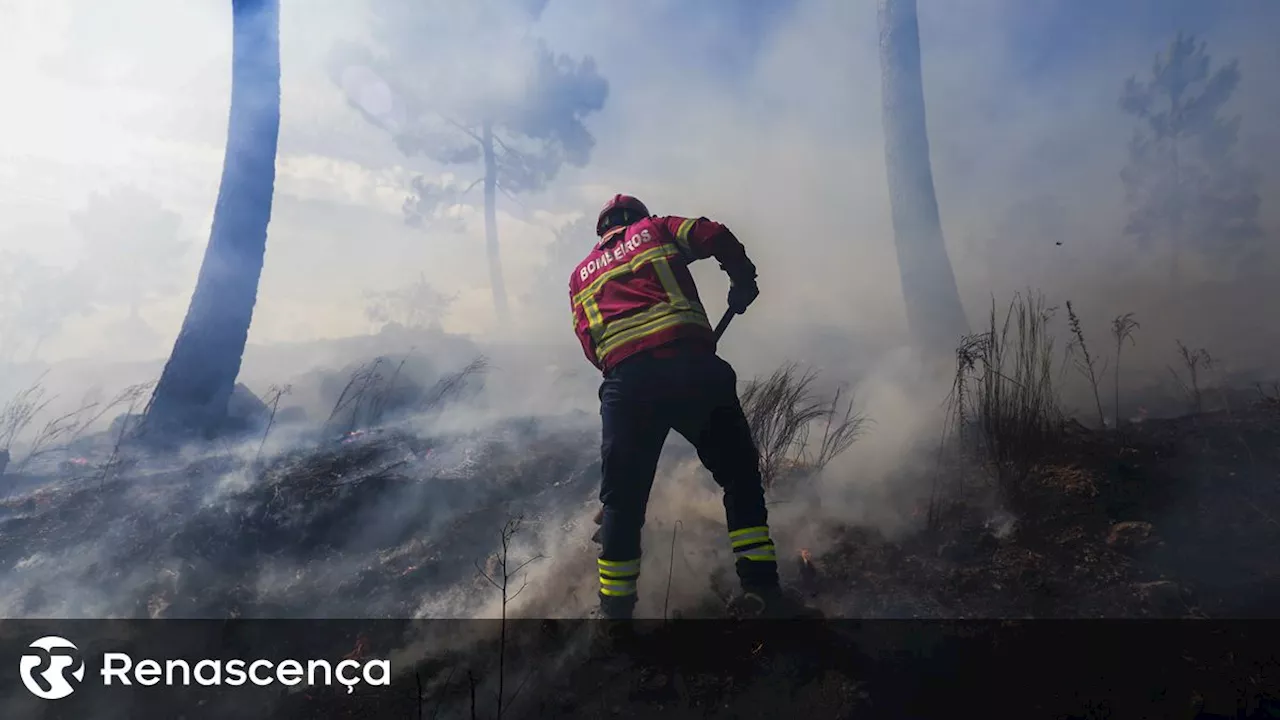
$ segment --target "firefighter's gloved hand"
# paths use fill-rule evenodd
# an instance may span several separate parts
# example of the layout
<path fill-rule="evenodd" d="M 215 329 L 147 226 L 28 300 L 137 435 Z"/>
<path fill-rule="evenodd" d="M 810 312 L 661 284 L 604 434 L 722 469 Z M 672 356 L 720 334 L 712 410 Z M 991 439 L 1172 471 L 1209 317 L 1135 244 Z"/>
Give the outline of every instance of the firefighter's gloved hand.
<path fill-rule="evenodd" d="M 728 307 L 736 314 L 743 314 L 759 295 L 759 289 L 755 279 L 732 281 L 728 294 Z"/>

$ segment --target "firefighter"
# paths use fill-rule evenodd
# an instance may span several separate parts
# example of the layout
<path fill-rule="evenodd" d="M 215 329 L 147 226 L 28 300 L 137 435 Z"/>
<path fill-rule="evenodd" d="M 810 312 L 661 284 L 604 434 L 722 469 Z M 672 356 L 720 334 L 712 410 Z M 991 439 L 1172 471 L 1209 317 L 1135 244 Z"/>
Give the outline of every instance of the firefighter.
<path fill-rule="evenodd" d="M 756 448 L 737 395 L 737 378 L 732 366 L 716 355 L 715 336 L 687 266 L 698 259 L 715 258 L 730 278 L 729 309 L 741 315 L 758 296 L 756 269 L 738 240 L 724 225 L 705 218 L 651 216 L 646 206 L 634 196 L 616 195 L 600 210 L 596 230 L 599 241 L 570 276 L 569 291 L 576 333 L 587 359 L 604 374 L 599 394 L 602 425 L 601 550 L 598 560 L 600 618 L 631 619 L 636 604 L 641 554 L 641 532 L 659 457 L 667 435 L 672 428 L 689 440 L 723 492 L 729 540 L 743 593 L 730 604 L 731 614 L 750 617 L 799 615 L 804 610 L 779 588 L 776 548 L 769 529 Z"/>

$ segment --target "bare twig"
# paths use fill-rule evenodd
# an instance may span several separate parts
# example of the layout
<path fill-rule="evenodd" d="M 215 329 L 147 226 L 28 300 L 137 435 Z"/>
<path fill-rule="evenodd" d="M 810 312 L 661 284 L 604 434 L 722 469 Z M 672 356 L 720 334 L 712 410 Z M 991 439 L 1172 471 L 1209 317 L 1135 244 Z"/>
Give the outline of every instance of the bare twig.
<path fill-rule="evenodd" d="M 55 398 L 45 398 L 45 391 L 42 384 L 43 374 L 32 385 L 17 394 L 0 409 L 0 449 L 9 450 L 14 442 L 30 424 Z"/>
<path fill-rule="evenodd" d="M 1074 349 L 1079 351 L 1081 358 L 1074 358 L 1074 364 L 1077 370 L 1089 383 L 1092 391 L 1099 420 L 1099 429 L 1105 429 L 1107 425 L 1100 399 L 1099 382 L 1106 369 L 1106 360 L 1099 369 L 1096 359 L 1089 352 L 1082 330 L 1080 321 L 1074 310 L 1072 302 L 1066 302 L 1069 329 L 1073 338 L 1067 347 L 1070 354 Z"/>
<path fill-rule="evenodd" d="M 440 711 L 443 703 L 443 698 L 439 698 L 436 703 L 431 716 L 432 720 L 438 717 Z M 448 675 L 445 679 L 443 686 L 448 687 L 457 668 L 451 667 Z"/>
<path fill-rule="evenodd" d="M 25 457 L 18 467 L 18 471 L 22 472 L 31 461 L 58 448 L 56 444 L 59 440 L 73 436 L 81 426 L 84 421 L 83 416 L 94 408 L 92 404 L 55 418 L 46 423 L 31 444 Z"/>
<path fill-rule="evenodd" d="M 524 677 L 508 699 L 508 709 L 513 704 L 516 698 L 518 698 L 521 692 L 526 685 L 528 680 L 533 676 L 534 672 L 532 669 L 526 673 Z"/>
<path fill-rule="evenodd" d="M 847 403 L 844 411 L 837 415 L 840 400 L 841 390 L 838 388 L 824 416 L 824 424 L 823 435 L 817 453 L 811 457 L 806 454 L 806 463 L 814 469 L 821 470 L 833 459 L 844 452 L 862 435 L 864 425 L 869 421 L 863 414 L 856 412 L 852 399 Z"/>
<path fill-rule="evenodd" d="M 398 379 L 405 364 L 415 349 L 411 348 L 401 360 L 374 402 L 372 411 L 367 424 L 374 425 L 383 421 Z"/>
<path fill-rule="evenodd" d="M 511 568 L 509 557 L 512 541 L 523 525 L 523 516 L 515 516 L 508 519 L 500 532 L 501 549 L 496 561 L 495 577 L 487 573 L 476 564 L 476 568 L 480 575 L 501 593 L 501 612 L 497 704 L 497 712 L 496 717 L 501 718 L 505 699 L 505 660 L 508 604 L 526 588 L 528 583 L 526 574 L 520 588 L 510 594 L 511 580 L 521 573 L 523 569 L 536 560 L 543 559 L 544 555 L 538 554 Z"/>
<path fill-rule="evenodd" d="M 682 522 L 677 519 L 673 526 L 672 538 L 670 552 L 668 578 L 666 592 L 664 601 L 663 616 L 664 622 L 668 617 L 667 610 L 668 612 L 670 593 L 672 584 L 674 565 L 674 552 L 678 530 L 682 527 Z"/>
<path fill-rule="evenodd" d="M 282 397 L 291 393 L 292 389 L 291 385 L 287 384 L 283 386 L 272 385 L 268 390 L 266 397 L 271 407 L 271 409 L 255 459 L 255 463 L 261 459 L 261 456 L 278 410 L 278 406 Z"/>
<path fill-rule="evenodd" d="M 425 411 L 434 409 L 459 396 L 466 387 L 469 380 L 474 376 L 484 374 L 490 368 L 487 358 L 480 356 L 471 361 L 467 366 L 457 372 L 441 377 L 426 394 L 418 409 Z"/>
<path fill-rule="evenodd" d="M 1168 368 L 1176 382 L 1188 399 L 1193 414 L 1198 415 L 1203 411 L 1202 392 L 1200 386 L 1200 371 L 1212 369 L 1213 359 L 1205 348 L 1200 348 L 1193 350 L 1189 349 L 1178 339 L 1176 342 L 1182 362 L 1188 373 L 1188 381 L 1184 382 L 1180 375 L 1172 367 Z"/>
<path fill-rule="evenodd" d="M 477 683 L 473 671 L 468 670 L 468 678 L 470 690 L 470 700 L 471 720 L 476 720 L 477 716 L 476 695 L 476 687 Z"/>
<path fill-rule="evenodd" d="M 423 703 L 424 697 L 421 678 L 421 674 L 416 670 L 414 674 L 417 698 L 417 720 L 422 720 L 423 714 Z"/>
<path fill-rule="evenodd" d="M 135 401 L 140 398 L 142 394 L 150 390 L 154 383 L 145 383 L 128 386 L 106 403 L 97 405 L 97 412 L 78 427 L 67 442 L 73 442 L 105 416 L 110 411 L 122 405 Z"/>
<path fill-rule="evenodd" d="M 346 432 L 352 432 L 357 428 L 360 421 L 360 407 L 364 401 L 366 395 L 382 378 L 379 369 L 386 358 L 379 357 L 371 362 L 358 367 L 352 373 L 337 400 L 325 425 L 326 430 L 338 419 L 340 414 L 350 409 Z"/>
<path fill-rule="evenodd" d="M 137 425 L 131 426 L 130 421 L 134 419 L 137 406 L 144 396 L 154 387 L 155 382 L 131 386 L 121 395 L 128 398 L 128 404 L 122 418 L 117 436 L 110 455 L 102 467 L 99 479 L 99 490 L 104 485 L 106 481 L 118 468 L 121 463 L 120 455 L 122 447 L 131 430 L 137 430 Z"/>
<path fill-rule="evenodd" d="M 479 134 L 477 134 L 474 130 L 451 118 L 446 116 L 441 116 L 444 120 L 465 134 L 469 136 L 478 143 L 482 143 L 483 141 Z"/>
<path fill-rule="evenodd" d="M 1134 331 L 1140 329 L 1140 325 L 1133 317 L 1134 313 L 1130 312 L 1116 317 L 1112 322 L 1112 334 L 1116 341 L 1115 366 L 1113 371 L 1114 383 L 1114 403 L 1113 407 L 1115 427 L 1120 428 L 1122 421 L 1122 417 L 1120 401 L 1120 363 L 1123 344 L 1127 338 L 1132 346 L 1136 344 L 1133 338 Z"/>
<path fill-rule="evenodd" d="M 1255 388 L 1259 395 L 1259 402 L 1264 405 L 1275 404 L 1280 404 L 1280 382 L 1273 382 L 1269 390 L 1260 382 L 1256 382 Z"/>

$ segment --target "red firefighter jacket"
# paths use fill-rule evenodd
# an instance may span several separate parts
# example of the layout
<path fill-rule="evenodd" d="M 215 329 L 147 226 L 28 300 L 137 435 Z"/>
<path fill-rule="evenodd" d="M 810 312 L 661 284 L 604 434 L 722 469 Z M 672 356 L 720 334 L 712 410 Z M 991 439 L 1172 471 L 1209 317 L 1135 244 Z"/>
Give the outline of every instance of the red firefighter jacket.
<path fill-rule="evenodd" d="M 576 334 L 589 361 L 604 373 L 629 356 L 681 339 L 702 340 L 714 347 L 714 334 L 687 265 L 697 260 L 714 257 L 731 277 L 755 278 L 755 268 L 748 259 L 742 245 L 725 226 L 704 218 L 654 217 L 608 231 L 569 278 L 569 292 Z"/>

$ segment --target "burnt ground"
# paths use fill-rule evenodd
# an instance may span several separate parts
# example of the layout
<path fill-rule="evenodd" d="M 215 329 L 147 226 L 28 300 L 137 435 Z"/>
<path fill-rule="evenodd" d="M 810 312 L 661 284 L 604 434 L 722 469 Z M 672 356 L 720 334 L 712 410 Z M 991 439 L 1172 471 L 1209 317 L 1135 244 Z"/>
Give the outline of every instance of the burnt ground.
<path fill-rule="evenodd" d="M 1075 429 L 1032 475 L 1008 525 L 993 521 L 991 504 L 977 495 L 984 473 L 964 465 L 945 466 L 942 486 L 954 495 L 938 505 L 938 526 L 894 542 L 857 527 L 836 527 L 832 547 L 801 569 L 799 589 L 831 618 L 1194 618 L 1200 621 L 1161 625 L 840 622 L 773 624 L 683 621 L 659 626 L 628 647 L 602 656 L 583 654 L 572 622 L 522 623 L 526 648 L 513 638 L 507 665 L 520 690 L 503 715 L 510 717 L 772 717 L 788 710 L 827 716 L 921 717 L 963 711 L 1026 717 L 1257 717 L 1280 696 L 1280 630 L 1274 622 L 1226 625 L 1219 620 L 1280 616 L 1280 406 L 1263 402 L 1247 409 L 1140 423 L 1115 434 Z M 473 560 L 502 519 L 516 508 L 537 522 L 566 523 L 565 506 L 590 518 L 594 439 L 533 423 L 515 423 L 493 436 L 429 440 L 391 433 L 259 464 L 218 457 L 175 471 L 101 481 L 90 478 L 10 499 L 0 509 L 0 561 L 12 614 L 30 616 L 218 617 L 407 617 L 423 595 L 474 579 Z M 492 717 L 493 643 L 443 659 L 425 660 L 388 695 L 297 695 L 282 700 L 275 717 L 471 717 L 470 679 L 479 678 L 479 716 Z M 51 600 L 88 586 L 106 598 L 73 606 Z M 257 479 L 210 497 L 211 482 L 237 473 Z M 267 593 L 261 575 L 275 565 L 295 575 Z"/>
<path fill-rule="evenodd" d="M 520 627 L 511 634 L 537 636 L 540 661 L 554 666 L 541 674 L 513 659 L 509 674 L 522 690 L 503 713 L 510 717 L 617 718 L 674 717 L 773 717 L 794 712 L 820 717 L 949 717 L 972 712 L 985 717 L 1120 718 L 1280 718 L 1280 620 L 1280 580 L 1279 532 L 1274 519 L 1280 508 L 1280 406 L 1261 404 L 1243 411 L 1144 422 L 1116 435 L 1075 428 L 1055 455 L 1034 471 L 1009 527 L 994 523 L 988 503 L 953 500 L 941 509 L 937 528 L 894 543 L 862 528 L 840 527 L 834 548 L 808 562 L 799 587 L 811 602 L 837 617 L 934 619 L 752 623 L 688 620 L 656 625 L 621 649 L 572 661 L 550 662 L 568 643 L 545 628 Z M 451 717 L 494 716 L 493 690 L 482 686 L 475 704 L 457 665 L 420 666 L 417 680 L 445 683 L 375 705 L 387 716 L 412 716 L 419 710 Z M 375 717 L 372 704 L 337 699 L 323 706 L 339 717 Z M 981 472 L 949 467 L 953 487 L 982 485 Z"/>
<path fill-rule="evenodd" d="M 803 711 L 817 717 L 950 717 L 967 712 L 1001 717 L 1280 717 L 1280 621 L 1223 618 L 1280 618 L 1280 403 L 1262 402 L 1244 410 L 1145 422 L 1111 434 L 1075 427 L 1058 450 L 1029 477 L 1029 489 L 1014 509 L 1012 527 L 999 527 L 986 503 L 954 501 L 941 508 L 936 528 L 895 543 L 861 528 L 842 527 L 836 547 L 807 563 L 813 571 L 801 573 L 801 588 L 814 604 L 845 618 L 1146 618 L 1128 623 L 1048 621 L 1014 623 L 881 621 L 776 624 L 757 629 L 732 624 L 672 625 L 642 643 L 631 666 L 614 674 L 590 665 L 564 681 L 564 701 L 543 704 L 529 716 L 588 717 L 706 716 L 767 717 Z M 951 487 L 982 485 L 981 473 L 949 467 Z"/>
<path fill-rule="evenodd" d="M 1280 616 L 1280 523 L 1280 404 L 1263 403 L 1244 411 L 1149 421 L 1128 427 L 1120 434 L 1091 432 L 1077 426 L 1054 456 L 1030 475 L 1026 496 L 1014 507 L 1012 529 L 998 527 L 982 503 L 954 502 L 941 510 L 937 529 L 894 544 L 858 528 L 843 528 L 839 545 L 814 563 L 820 567 L 810 592 L 816 596 L 841 595 L 832 607 L 844 617 L 1235 618 Z"/>
<path fill-rule="evenodd" d="M 215 455 L 170 468 L 105 474 L 93 469 L 0 503 L 0 566 L 7 580 L 0 593 L 11 617 L 229 618 L 410 617 L 420 613 L 419 602 L 431 595 L 475 583 L 475 562 L 484 560 L 506 518 L 521 513 L 532 527 L 556 523 L 585 502 L 595 481 L 590 469 L 596 466 L 580 433 L 534 420 L 513 420 L 479 433 L 429 438 L 398 430 L 364 432 L 260 462 L 236 453 Z"/>

